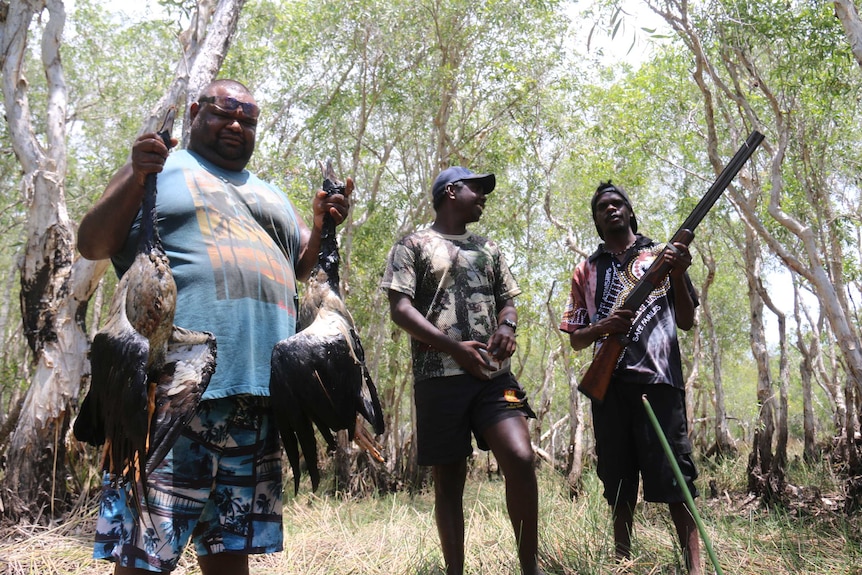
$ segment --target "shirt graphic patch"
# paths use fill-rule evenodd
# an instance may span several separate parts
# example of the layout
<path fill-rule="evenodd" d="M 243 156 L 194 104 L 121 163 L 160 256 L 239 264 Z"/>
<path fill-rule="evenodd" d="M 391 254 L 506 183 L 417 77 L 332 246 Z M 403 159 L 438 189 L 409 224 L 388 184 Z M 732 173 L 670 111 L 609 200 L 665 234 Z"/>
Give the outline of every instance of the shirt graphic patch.
<path fill-rule="evenodd" d="M 290 251 L 277 236 L 267 231 L 280 228 L 274 224 L 277 219 L 283 219 L 284 203 L 266 188 L 258 187 L 252 190 L 242 190 L 206 173 L 188 174 L 188 186 L 196 209 L 197 218 L 212 268 L 217 298 L 223 300 L 248 298 L 259 301 L 276 304 L 285 309 L 290 309 L 296 288 L 293 273 L 285 256 Z"/>

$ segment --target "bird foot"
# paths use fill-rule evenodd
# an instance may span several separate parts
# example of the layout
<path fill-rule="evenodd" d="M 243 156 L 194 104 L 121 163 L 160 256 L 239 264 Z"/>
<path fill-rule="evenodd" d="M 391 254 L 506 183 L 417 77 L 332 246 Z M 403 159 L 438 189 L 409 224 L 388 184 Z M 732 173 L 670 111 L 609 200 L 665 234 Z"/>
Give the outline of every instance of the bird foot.
<path fill-rule="evenodd" d="M 353 440 L 356 445 L 368 452 L 374 459 L 383 464 L 385 461 L 380 452 L 382 448 L 371 434 L 362 423 L 361 417 L 357 416 L 357 417 Z"/>

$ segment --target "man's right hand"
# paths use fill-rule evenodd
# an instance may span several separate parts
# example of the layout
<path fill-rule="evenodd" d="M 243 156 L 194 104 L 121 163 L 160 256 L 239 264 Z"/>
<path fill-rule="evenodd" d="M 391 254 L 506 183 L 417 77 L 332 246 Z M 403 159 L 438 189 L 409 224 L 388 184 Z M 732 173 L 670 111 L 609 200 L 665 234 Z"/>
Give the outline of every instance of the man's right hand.
<path fill-rule="evenodd" d="M 145 182 L 146 176 L 153 173 L 158 173 L 162 171 L 169 152 L 160 136 L 154 132 L 139 135 L 132 148 L 131 161 L 133 173 L 133 181 L 139 186 L 143 187 Z M 176 139 L 172 138 L 172 147 L 179 143 Z"/>
<path fill-rule="evenodd" d="M 147 175 L 162 172 L 168 155 L 168 149 L 162 139 L 155 133 L 146 133 L 137 138 L 132 147 L 131 159 L 113 175 L 101 197 L 81 220 L 78 231 L 78 248 L 83 257 L 92 260 L 98 260 L 110 258 L 121 250 L 141 204 Z M 176 144 L 176 140 L 172 138 L 172 145 Z"/>
<path fill-rule="evenodd" d="M 486 380 L 490 379 L 490 373 L 494 370 L 492 365 L 489 365 L 486 359 L 488 357 L 486 345 L 477 341 L 469 341 L 465 342 L 457 342 L 457 351 L 451 354 L 457 363 L 469 373 L 475 377 L 482 380 Z"/>
<path fill-rule="evenodd" d="M 626 333 L 630 330 L 634 317 L 634 312 L 630 310 L 621 308 L 614 311 L 607 317 L 595 323 L 596 328 L 603 336 L 613 334 Z"/>
<path fill-rule="evenodd" d="M 569 334 L 571 347 L 575 350 L 581 350 L 591 345 L 596 341 L 609 335 L 616 334 L 625 334 L 630 330 L 634 317 L 634 312 L 626 309 L 617 309 L 608 316 L 604 318 L 574 331 Z"/>

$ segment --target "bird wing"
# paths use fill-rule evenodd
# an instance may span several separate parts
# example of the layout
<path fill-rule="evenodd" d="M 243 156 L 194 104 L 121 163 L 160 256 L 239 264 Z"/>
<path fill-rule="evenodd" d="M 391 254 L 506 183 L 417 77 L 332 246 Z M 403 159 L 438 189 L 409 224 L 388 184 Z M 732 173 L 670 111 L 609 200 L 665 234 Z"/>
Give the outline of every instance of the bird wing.
<path fill-rule="evenodd" d="M 372 426 L 377 435 L 384 433 L 385 429 L 383 414 L 376 387 L 365 364 L 365 354 L 359 337 L 355 330 L 351 328 L 350 333 L 354 353 L 360 365 L 362 377 L 357 380 L 358 387 L 355 391 L 356 409 Z"/>
<path fill-rule="evenodd" d="M 293 473 L 298 482 L 299 466 L 297 446 L 301 448 L 314 489 L 319 481 L 317 446 L 314 433 L 315 425 L 332 451 L 336 445 L 332 432 L 347 428 L 352 439 L 355 426 L 356 410 L 355 390 L 362 379 L 362 366 L 356 362 L 342 332 L 338 330 L 320 330 L 321 322 L 315 322 L 307 329 L 278 343 L 273 349 L 270 388 L 271 402 Z"/>
<path fill-rule="evenodd" d="M 296 385 L 292 382 L 310 382 L 314 377 L 314 371 L 310 364 L 310 350 L 308 344 L 297 344 L 306 337 L 300 337 L 300 333 L 278 343 L 273 350 L 271 364 L 270 395 L 272 409 L 294 478 L 295 493 L 298 493 L 301 473 L 300 462 L 300 447 L 306 460 L 306 465 L 312 484 L 312 490 L 316 490 L 320 480 L 315 439 L 311 419 L 305 410 Z"/>
<path fill-rule="evenodd" d="M 113 316 L 103 329 L 94 336 L 90 351 L 91 373 L 91 384 L 73 428 L 76 438 L 96 446 L 109 442 L 105 470 L 134 479 L 134 471 L 146 450 L 147 434 L 147 377 L 146 366 L 149 353 L 149 342 L 131 327 L 124 314 L 120 313 Z"/>
<path fill-rule="evenodd" d="M 169 341 L 163 367 L 153 377 L 156 384 L 153 413 L 150 420 L 149 441 L 145 473 L 150 474 L 162 461 L 196 411 L 202 395 L 209 383 L 216 366 L 216 339 L 211 333 L 194 331 L 174 326 L 172 335 Z"/>

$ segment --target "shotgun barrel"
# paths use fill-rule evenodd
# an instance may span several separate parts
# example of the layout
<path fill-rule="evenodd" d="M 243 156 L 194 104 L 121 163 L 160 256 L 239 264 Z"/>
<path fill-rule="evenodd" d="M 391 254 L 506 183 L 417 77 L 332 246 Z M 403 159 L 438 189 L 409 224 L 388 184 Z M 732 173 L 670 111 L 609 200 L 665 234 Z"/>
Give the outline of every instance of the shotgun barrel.
<path fill-rule="evenodd" d="M 654 289 L 662 283 L 670 272 L 670 266 L 665 255 L 675 241 L 689 245 L 693 239 L 695 230 L 765 137 L 754 130 L 719 175 L 668 243 L 668 247 L 661 253 L 625 299 L 621 307 L 636 312 Z M 600 402 L 604 400 L 613 372 L 629 341 L 627 333 L 608 336 L 600 345 L 591 364 L 581 379 L 578 389 L 593 400 Z"/>

